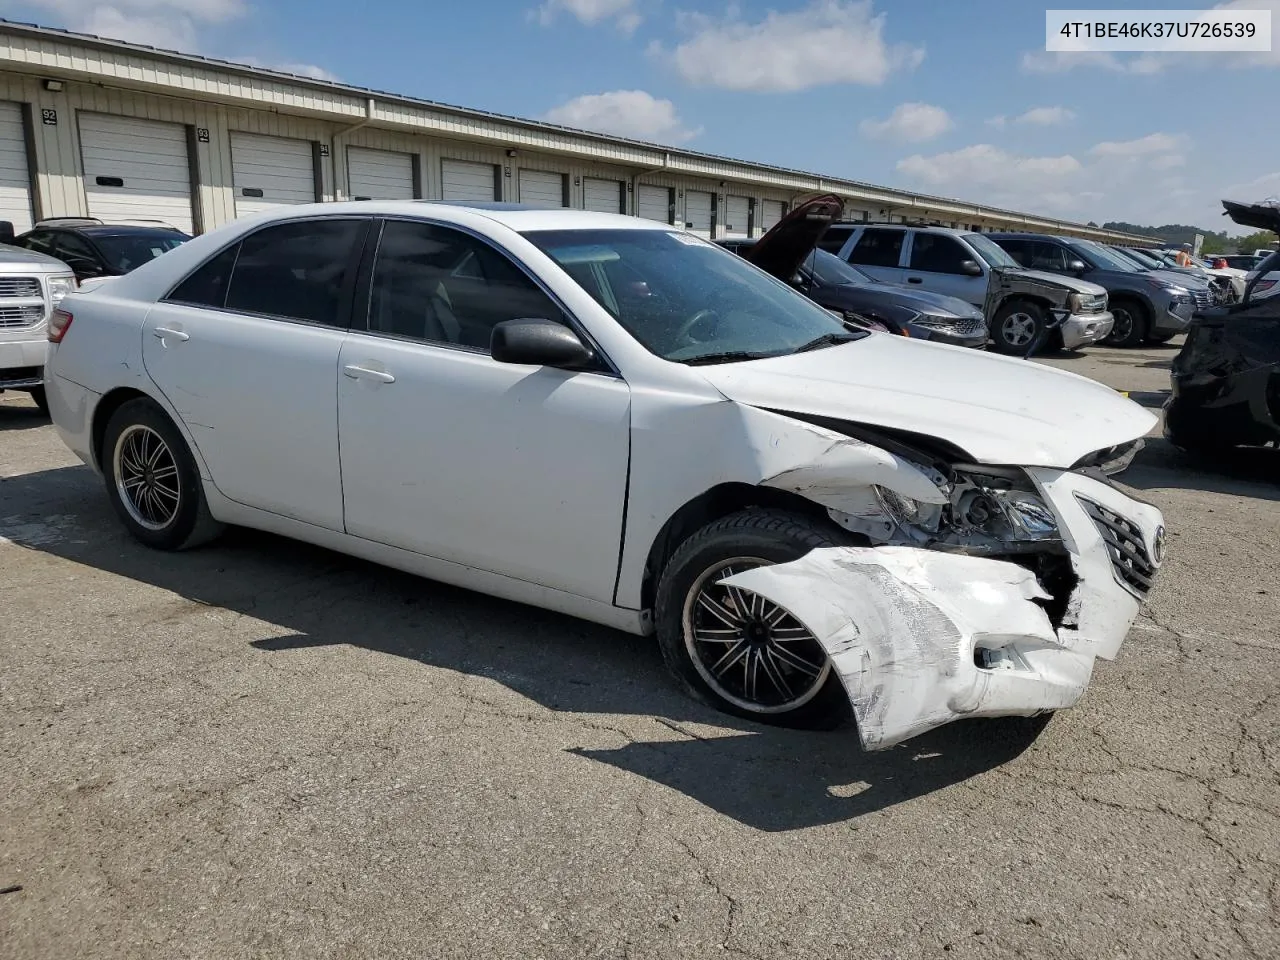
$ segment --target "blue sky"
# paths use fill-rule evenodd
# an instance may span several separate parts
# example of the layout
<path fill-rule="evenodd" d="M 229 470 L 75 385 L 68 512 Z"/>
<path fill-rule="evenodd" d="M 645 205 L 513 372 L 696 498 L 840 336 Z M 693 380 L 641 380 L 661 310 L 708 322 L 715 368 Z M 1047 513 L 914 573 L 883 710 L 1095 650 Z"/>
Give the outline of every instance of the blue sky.
<path fill-rule="evenodd" d="M 785 0 L 712 3 L 701 0 L 474 0 L 468 3 L 386 0 L 361 5 L 335 0 L 0 0 L 1 16 L 336 78 L 348 83 L 524 117 L 543 118 L 743 158 L 1077 219 L 1182 222 L 1241 233 L 1220 214 L 1222 197 L 1251 200 L 1280 194 L 1280 127 L 1269 107 L 1280 81 L 1280 41 L 1271 54 L 1045 54 L 1044 5 L 1018 0 Z M 1222 6 L 1270 9 L 1280 34 L 1280 0 L 1235 0 Z M 1089 9 L 1142 7 L 1140 0 L 1118 3 L 1090 0 Z M 1207 8 L 1166 0 L 1150 8 Z"/>

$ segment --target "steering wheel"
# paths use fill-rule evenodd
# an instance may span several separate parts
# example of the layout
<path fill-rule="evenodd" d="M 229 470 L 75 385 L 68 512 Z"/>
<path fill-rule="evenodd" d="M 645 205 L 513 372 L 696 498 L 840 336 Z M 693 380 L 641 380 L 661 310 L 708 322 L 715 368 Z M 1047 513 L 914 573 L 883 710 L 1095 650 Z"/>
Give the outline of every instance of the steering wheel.
<path fill-rule="evenodd" d="M 688 336 L 689 332 L 701 321 L 711 316 L 717 315 L 717 310 L 714 308 L 704 308 L 694 313 L 691 317 L 682 324 L 673 336 L 673 341 L 678 344 L 685 340 Z"/>

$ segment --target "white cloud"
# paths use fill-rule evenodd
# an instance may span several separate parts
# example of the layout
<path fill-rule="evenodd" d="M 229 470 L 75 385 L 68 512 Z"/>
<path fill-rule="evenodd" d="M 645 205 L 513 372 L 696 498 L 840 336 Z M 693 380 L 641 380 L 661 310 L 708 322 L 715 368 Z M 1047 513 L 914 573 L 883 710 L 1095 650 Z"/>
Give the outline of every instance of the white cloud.
<path fill-rule="evenodd" d="M 32 5 L 49 11 L 63 21 L 70 30 L 169 49 L 192 50 L 198 43 L 199 27 L 229 21 L 243 16 L 248 9 L 243 0 L 112 0 L 106 3 L 94 3 L 89 0 L 28 0 Z"/>
<path fill-rule="evenodd" d="M 642 90 L 620 90 L 604 93 L 579 96 L 548 111 L 544 117 L 547 121 L 561 125 L 644 140 L 668 143 L 681 143 L 698 136 L 702 128 L 692 129 L 685 126 L 671 100 L 656 98 Z"/>
<path fill-rule="evenodd" d="M 535 13 L 540 23 L 545 26 L 551 24 L 560 12 L 567 13 L 588 26 L 612 19 L 618 28 L 626 33 L 632 33 L 643 19 L 636 9 L 636 0 L 547 0 Z"/>
<path fill-rule="evenodd" d="M 1061 125 L 1075 118 L 1075 112 L 1062 106 L 1053 106 L 1051 107 L 1039 107 L 1033 108 L 1016 117 L 1016 122 L 1026 124 L 1045 126 Z"/>
<path fill-rule="evenodd" d="M 963 197 L 1013 209 L 1049 213 L 1078 221 L 1121 219 L 1139 223 L 1207 222 L 1210 193 L 1195 189 L 1172 171 L 1183 164 L 1190 140 L 1183 135 L 1158 132 L 1134 140 L 1101 142 L 1079 154 L 1037 156 L 1020 154 L 986 143 L 933 155 L 916 154 L 898 161 L 897 170 L 907 181 L 929 192 Z"/>
<path fill-rule="evenodd" d="M 882 139 L 903 142 L 920 142 L 932 139 L 950 130 L 955 124 L 943 108 L 919 102 L 899 104 L 885 120 L 863 120 L 859 128 L 863 134 L 873 139 Z"/>
<path fill-rule="evenodd" d="M 1006 115 L 998 115 L 987 119 L 983 122 L 987 125 L 997 129 L 1002 129 L 1006 126 L 1008 119 Z"/>
<path fill-rule="evenodd" d="M 669 59 L 678 73 L 691 84 L 754 92 L 791 92 L 829 84 L 881 85 L 894 70 L 915 68 L 925 56 L 923 47 L 887 44 L 884 38 L 885 15 L 874 15 L 871 0 L 814 0 L 805 8 L 788 12 L 769 11 L 761 21 L 742 21 L 736 7 L 730 7 L 726 17 L 718 19 L 701 14 L 680 14 L 677 20 L 691 36 L 669 52 L 656 42 L 650 46 L 650 54 Z"/>

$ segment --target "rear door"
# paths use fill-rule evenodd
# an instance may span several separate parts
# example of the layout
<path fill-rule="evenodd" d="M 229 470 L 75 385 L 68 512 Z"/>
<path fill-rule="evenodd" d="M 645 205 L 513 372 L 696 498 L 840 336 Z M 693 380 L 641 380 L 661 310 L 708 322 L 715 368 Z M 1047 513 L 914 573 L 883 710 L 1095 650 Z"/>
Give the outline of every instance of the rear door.
<path fill-rule="evenodd" d="M 917 230 L 909 236 L 908 266 L 904 273 L 905 283 L 937 293 L 958 298 L 980 307 L 984 302 L 988 283 L 987 268 L 964 244 L 951 235 Z M 977 276 L 968 275 L 962 267 L 968 260 L 977 263 L 984 273 Z"/>
<path fill-rule="evenodd" d="M 902 261 L 906 236 L 906 230 L 886 227 L 865 227 L 857 238 L 847 256 L 849 262 L 857 265 L 874 278 L 887 282 L 900 283 L 904 274 Z"/>
<path fill-rule="evenodd" d="M 143 329 L 143 360 L 147 372 L 187 426 L 218 490 L 235 502 L 333 530 L 342 530 L 342 492 L 338 453 L 337 410 L 337 369 L 340 347 L 347 334 L 356 263 L 369 220 L 350 216 L 293 221 L 263 227 L 214 256 L 149 311 Z"/>

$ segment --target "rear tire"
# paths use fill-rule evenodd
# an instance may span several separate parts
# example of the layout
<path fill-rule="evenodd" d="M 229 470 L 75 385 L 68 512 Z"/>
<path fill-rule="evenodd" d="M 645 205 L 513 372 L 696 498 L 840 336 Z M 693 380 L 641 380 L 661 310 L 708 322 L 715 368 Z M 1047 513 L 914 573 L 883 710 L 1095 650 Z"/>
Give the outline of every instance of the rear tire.
<path fill-rule="evenodd" d="M 163 410 L 151 399 L 137 398 L 124 404 L 112 414 L 106 428 L 101 452 L 102 470 L 109 500 L 124 525 L 133 537 L 151 548 L 169 551 L 187 549 L 209 541 L 222 532 L 223 527 L 209 512 L 198 470 L 182 435 Z"/>
<path fill-rule="evenodd" d="M 1124 298 L 1111 301 L 1111 309 L 1114 319 L 1113 331 L 1102 341 L 1105 345 L 1124 348 L 1136 347 L 1146 339 L 1150 324 L 1149 312 L 1146 306 L 1137 300 Z"/>
<path fill-rule="evenodd" d="M 29 392 L 31 398 L 42 414 L 47 417 L 50 413 L 49 408 L 46 391 L 44 386 L 32 387 Z"/>
<path fill-rule="evenodd" d="M 1033 302 L 1022 300 L 1010 300 L 997 310 L 991 326 L 991 333 L 994 349 L 1002 354 L 1023 356 L 1034 341 L 1042 337 L 1046 322 L 1044 308 Z"/>
<path fill-rule="evenodd" d="M 747 568 L 794 561 L 816 548 L 839 546 L 851 540 L 840 529 L 796 513 L 750 508 L 710 523 L 685 541 L 666 564 L 658 585 L 655 616 L 659 645 L 668 669 L 688 694 L 724 713 L 772 725 L 806 729 L 832 729 L 847 721 L 852 712 L 847 695 L 824 650 L 793 617 L 756 595 L 740 591 L 741 603 L 726 588 L 715 586 L 719 578 Z"/>

